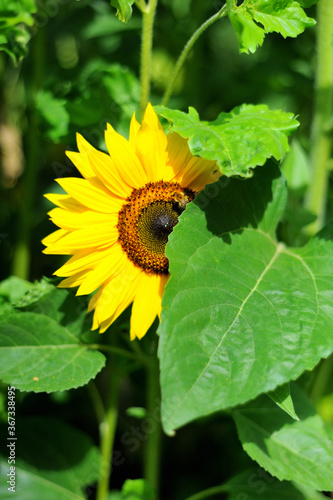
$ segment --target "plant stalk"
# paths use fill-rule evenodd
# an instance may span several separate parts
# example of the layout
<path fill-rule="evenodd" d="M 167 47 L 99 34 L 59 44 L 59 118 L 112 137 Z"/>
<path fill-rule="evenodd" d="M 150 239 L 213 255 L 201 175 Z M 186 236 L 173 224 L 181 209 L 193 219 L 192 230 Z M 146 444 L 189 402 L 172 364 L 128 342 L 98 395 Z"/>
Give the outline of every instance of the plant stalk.
<path fill-rule="evenodd" d="M 212 487 L 197 493 L 187 498 L 186 500 L 204 500 L 208 498 L 224 492 L 226 491 L 225 486 L 226 485 L 219 485 L 221 486 Z"/>
<path fill-rule="evenodd" d="M 313 121 L 311 135 L 311 144 L 310 157 L 312 172 L 312 179 L 305 200 L 305 207 L 311 212 L 317 215 L 317 220 L 306 228 L 306 232 L 310 236 L 316 233 L 324 225 L 327 197 L 329 166 L 329 162 L 332 146 L 332 131 L 330 125 L 332 110 L 333 84 L 333 0 L 319 0 L 317 7 L 317 38 L 316 47 L 317 51 Z"/>
<path fill-rule="evenodd" d="M 153 33 L 154 19 L 157 6 L 158 0 L 150 0 L 145 10 L 143 10 L 141 52 L 141 60 L 140 77 L 141 89 L 140 112 L 140 121 L 142 119 L 149 100 L 150 93 L 151 71 L 151 63 L 152 47 Z"/>
<path fill-rule="evenodd" d="M 151 422 L 152 427 L 147 432 L 148 435 L 146 445 L 144 459 L 144 477 L 156 493 L 155 500 L 158 500 L 159 481 L 161 448 L 161 441 L 162 435 L 160 411 L 160 403 L 161 399 L 159 381 L 159 365 L 157 355 L 158 354 L 154 353 L 155 357 L 147 368 L 147 409 L 148 417 Z"/>
<path fill-rule="evenodd" d="M 173 71 L 170 78 L 169 82 L 161 103 L 165 107 L 174 89 L 175 84 L 184 63 L 191 50 L 198 39 L 204 31 L 216 21 L 221 18 L 227 16 L 227 8 L 225 4 L 218 12 L 211 17 L 199 27 L 188 41 L 184 47 L 177 61 Z"/>
<path fill-rule="evenodd" d="M 102 466 L 101 477 L 97 489 L 96 500 L 106 500 L 108 495 L 110 478 L 112 467 L 112 455 L 118 415 L 118 395 L 120 378 L 118 374 L 111 370 L 111 374 L 109 392 L 104 418 L 100 425 L 100 440 L 101 444 L 100 446 L 102 458 Z"/>

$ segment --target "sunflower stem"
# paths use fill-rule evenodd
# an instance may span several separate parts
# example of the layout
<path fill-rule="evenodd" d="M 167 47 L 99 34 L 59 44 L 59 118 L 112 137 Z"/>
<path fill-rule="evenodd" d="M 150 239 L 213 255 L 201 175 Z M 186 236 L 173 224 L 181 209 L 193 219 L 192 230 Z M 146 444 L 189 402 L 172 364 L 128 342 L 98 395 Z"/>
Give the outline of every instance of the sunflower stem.
<path fill-rule="evenodd" d="M 151 75 L 151 57 L 152 49 L 153 31 L 154 19 L 157 6 L 158 0 L 150 0 L 146 8 L 142 10 L 143 14 L 142 29 L 141 56 L 141 64 L 140 73 L 141 89 L 140 112 L 140 121 L 142 119 L 149 100 Z"/>
<path fill-rule="evenodd" d="M 160 458 L 162 431 L 160 413 L 160 400 L 161 402 L 159 379 L 159 364 L 156 351 L 154 353 L 154 358 L 146 371 L 147 375 L 147 407 L 148 417 L 152 422 L 152 427 L 148 434 L 144 458 L 144 477 L 148 482 L 155 492 L 155 499 L 158 500 L 160 464 Z"/>
<path fill-rule="evenodd" d="M 319 0 L 317 7 L 317 48 L 316 71 L 313 121 L 311 135 L 311 144 L 310 157 L 312 172 L 312 178 L 305 201 L 305 207 L 317 216 L 316 221 L 307 227 L 306 231 L 309 236 L 313 235 L 321 228 L 324 223 L 326 207 L 329 170 L 329 160 L 332 147 L 332 131 L 329 125 L 332 111 L 333 89 L 333 49 L 332 45 L 333 33 L 333 0 Z"/>
<path fill-rule="evenodd" d="M 112 369 L 113 356 L 110 356 L 109 361 L 109 368 L 111 367 L 111 375 L 109 383 L 109 390 L 104 417 L 99 426 L 100 434 L 101 464 L 102 463 L 101 477 L 97 489 L 96 500 L 106 500 L 108 495 L 110 478 L 112 467 L 112 454 L 118 415 L 118 397 L 120 377 L 118 373 Z"/>
<path fill-rule="evenodd" d="M 174 89 L 175 84 L 184 63 L 191 50 L 198 39 L 204 31 L 216 21 L 221 18 L 227 16 L 227 8 L 225 4 L 220 10 L 206 21 L 199 27 L 188 41 L 184 47 L 177 61 L 170 78 L 168 84 L 167 88 L 164 94 L 161 104 L 165 107 Z"/>

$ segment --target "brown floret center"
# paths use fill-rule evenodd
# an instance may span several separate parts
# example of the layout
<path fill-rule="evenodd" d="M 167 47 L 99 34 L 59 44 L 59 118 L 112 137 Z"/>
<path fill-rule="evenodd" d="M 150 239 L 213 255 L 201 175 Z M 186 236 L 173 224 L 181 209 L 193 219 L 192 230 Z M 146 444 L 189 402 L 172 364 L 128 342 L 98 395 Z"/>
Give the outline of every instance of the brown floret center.
<path fill-rule="evenodd" d="M 179 215 L 184 211 L 186 204 L 194 199 L 195 193 L 190 189 L 181 187 L 179 183 L 173 182 L 158 181 L 153 183 L 148 183 L 142 188 L 134 189 L 119 212 L 117 228 L 119 233 L 119 242 L 130 260 L 146 272 L 158 274 L 168 274 L 168 260 L 165 254 L 165 248 L 169 235 L 178 221 Z"/>

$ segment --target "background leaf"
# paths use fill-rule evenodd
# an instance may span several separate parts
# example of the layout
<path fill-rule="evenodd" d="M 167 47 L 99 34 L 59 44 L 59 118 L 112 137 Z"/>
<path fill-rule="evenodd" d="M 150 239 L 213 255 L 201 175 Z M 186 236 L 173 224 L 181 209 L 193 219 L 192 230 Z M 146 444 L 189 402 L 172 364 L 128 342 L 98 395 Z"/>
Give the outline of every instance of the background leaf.
<path fill-rule="evenodd" d="M 293 420 L 278 408 L 268 398 L 263 396 L 241 408 L 232 411 L 244 450 L 266 470 L 281 480 L 292 480 L 318 490 L 333 491 L 332 465 L 333 461 L 333 443 L 329 436 L 321 419 L 303 393 L 294 386 L 293 394 L 295 405 L 300 421 Z"/>
<path fill-rule="evenodd" d="M 227 1 L 229 18 L 235 30 L 239 43 L 240 52 L 255 52 L 258 46 L 262 45 L 264 38 L 267 33 L 274 32 L 281 34 L 284 38 L 289 37 L 296 37 L 308 27 L 314 26 L 315 20 L 308 17 L 298 2 L 291 0 L 280 0 L 272 2 L 268 2 L 265 0 L 246 0 L 238 7 L 236 1 L 232 0 Z"/>
<path fill-rule="evenodd" d="M 111 5 L 117 9 L 117 13 L 116 14 L 117 16 L 122 22 L 127 23 L 130 18 L 131 18 L 132 14 L 132 7 L 131 7 L 134 2 L 134 0 L 111 0 Z"/>
<path fill-rule="evenodd" d="M 44 314 L 27 312 L 25 313 L 13 313 L 0 322 L 0 377 L 3 381 L 24 391 L 47 392 L 70 389 L 84 385 L 102 369 L 105 363 L 105 358 L 103 354 L 94 350 L 90 350 L 88 346 L 80 343 L 78 339 L 66 328 L 58 324 L 56 320 L 52 319 Z"/>
<path fill-rule="evenodd" d="M 83 492 L 84 487 L 95 482 L 99 478 L 101 462 L 98 448 L 94 446 L 90 438 L 81 431 L 51 417 L 46 418 L 26 417 L 17 420 L 17 429 L 16 462 L 16 488 L 15 494 L 22 500 L 31 500 L 32 496 L 37 500 L 59 500 L 59 496 L 65 500 L 82 499 L 86 497 Z M 0 485 L 0 499 L 9 499 L 8 485 L 3 480 Z M 9 466 L 6 458 L 2 458 L 1 462 L 2 470 L 8 472 Z M 4 445 L 2 452 L 4 457 L 8 457 L 8 450 Z M 2 435 L 6 435 L 6 429 L 2 428 Z"/>
<path fill-rule="evenodd" d="M 218 183 L 208 186 L 185 211 L 168 241 L 166 253 L 170 261 L 171 276 L 164 294 L 160 336 L 159 355 L 161 363 L 162 411 L 163 424 L 167 433 L 191 420 L 224 408 L 239 404 L 299 376 L 305 370 L 310 369 L 333 351 L 333 339 L 331 334 L 333 327 L 333 247 L 330 228 L 315 237 L 302 248 L 290 249 L 276 241 L 275 230 L 286 201 L 286 188 L 277 168 L 256 169 L 254 178 L 246 181 L 233 179 L 224 184 L 223 176 Z"/>
<path fill-rule="evenodd" d="M 216 161 L 222 174 L 229 176 L 251 177 L 253 168 L 259 165 L 263 165 L 267 159 L 272 156 L 278 160 L 282 159 L 289 148 L 287 137 L 298 128 L 298 122 L 294 118 L 292 114 L 277 110 L 271 110 L 265 105 L 243 105 L 236 108 L 229 113 L 221 113 L 214 122 L 200 121 L 198 114 L 193 108 L 189 108 L 189 114 L 159 106 L 154 107 L 158 113 L 172 123 L 171 130 L 176 132 L 188 140 L 189 147 L 192 153 L 203 158 Z M 239 140 L 242 136 L 242 147 L 239 147 Z"/>
<path fill-rule="evenodd" d="M 16 64 L 27 54 L 27 45 L 30 39 L 30 35 L 25 26 L 33 26 L 33 15 L 36 11 L 35 0 L 21 0 L 19 1 L 11 0 L 0 1 L 0 49 L 8 53 Z"/>

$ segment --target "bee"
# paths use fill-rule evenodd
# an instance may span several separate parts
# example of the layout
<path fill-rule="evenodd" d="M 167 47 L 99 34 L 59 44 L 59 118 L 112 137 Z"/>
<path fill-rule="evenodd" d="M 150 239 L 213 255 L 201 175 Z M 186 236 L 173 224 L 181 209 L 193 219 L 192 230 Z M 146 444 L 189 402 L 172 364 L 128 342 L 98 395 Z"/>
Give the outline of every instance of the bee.
<path fill-rule="evenodd" d="M 173 203 L 174 201 L 176 211 L 180 214 L 185 210 L 187 204 L 194 199 L 194 194 L 192 190 L 184 188 L 186 189 L 183 190 L 179 190 L 172 193 Z"/>

